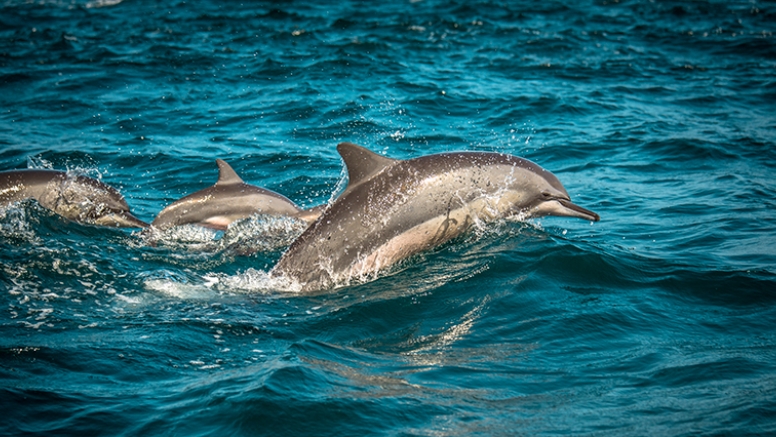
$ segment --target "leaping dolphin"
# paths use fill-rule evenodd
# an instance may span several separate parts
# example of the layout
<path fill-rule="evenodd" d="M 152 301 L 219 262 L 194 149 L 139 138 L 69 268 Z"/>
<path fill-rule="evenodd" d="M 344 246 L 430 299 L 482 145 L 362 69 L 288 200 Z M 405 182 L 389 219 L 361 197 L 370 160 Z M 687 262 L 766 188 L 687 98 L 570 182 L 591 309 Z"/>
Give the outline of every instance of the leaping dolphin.
<path fill-rule="evenodd" d="M 186 224 L 194 224 L 224 231 L 232 222 L 258 214 L 279 215 L 299 218 L 311 224 L 320 214 L 320 207 L 303 210 L 287 198 L 275 192 L 245 183 L 225 161 L 217 158 L 216 162 L 219 168 L 219 176 L 217 182 L 212 186 L 188 195 L 169 205 L 160 212 L 151 224 L 152 228 L 163 230 Z"/>
<path fill-rule="evenodd" d="M 271 271 L 272 275 L 298 282 L 302 291 L 313 291 L 345 284 L 353 277 L 367 277 L 412 255 L 440 245 L 470 229 L 475 221 L 487 222 L 502 218 L 522 219 L 552 215 L 599 221 L 599 215 L 572 203 L 568 194 L 555 175 L 530 161 L 507 154 L 471 152 L 446 153 L 430 155 L 408 160 L 389 159 L 351 143 L 340 143 L 337 148 L 347 168 L 349 182 L 345 190 L 300 237 L 296 239 Z"/>
<path fill-rule="evenodd" d="M 37 169 L 25 169 L 0 172 L 0 207 L 31 198 L 35 199 L 40 205 L 67 219 L 83 224 L 126 228 L 145 227 L 149 225 L 133 216 L 124 198 L 116 189 L 90 177 L 69 174 L 61 171 Z"/>

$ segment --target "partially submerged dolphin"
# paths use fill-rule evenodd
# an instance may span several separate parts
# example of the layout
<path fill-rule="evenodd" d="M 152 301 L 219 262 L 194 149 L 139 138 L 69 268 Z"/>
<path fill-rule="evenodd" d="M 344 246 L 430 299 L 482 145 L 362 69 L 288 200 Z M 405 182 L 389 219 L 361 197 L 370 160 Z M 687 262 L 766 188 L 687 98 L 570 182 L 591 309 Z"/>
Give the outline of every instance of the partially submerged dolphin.
<path fill-rule="evenodd" d="M 275 192 L 245 183 L 225 161 L 218 159 L 216 161 L 219 168 L 219 177 L 215 185 L 188 195 L 169 205 L 160 212 L 151 224 L 152 228 L 163 230 L 186 224 L 194 224 L 224 231 L 232 222 L 249 217 L 255 214 L 262 214 L 295 217 L 311 223 L 320 215 L 320 207 L 304 210 L 287 198 Z"/>
<path fill-rule="evenodd" d="M 69 174 L 61 171 L 38 169 L 25 169 L 0 172 L 0 207 L 31 198 L 35 199 L 42 206 L 70 220 L 83 224 L 116 227 L 147 227 L 148 224 L 131 215 L 129 207 L 123 197 L 116 189 L 90 177 Z"/>
<path fill-rule="evenodd" d="M 566 190 L 553 174 L 530 161 L 506 154 L 471 152 L 446 153 L 430 155 L 408 160 L 389 159 L 351 143 L 340 143 L 337 148 L 347 168 L 349 179 L 347 188 L 300 237 L 296 239 L 271 271 L 272 275 L 297 281 L 304 292 L 345 284 L 351 277 L 367 277 L 412 255 L 444 243 L 470 229 L 475 221 L 487 222 L 502 218 L 522 219 L 552 215 L 599 221 L 598 214 L 573 204 Z"/>

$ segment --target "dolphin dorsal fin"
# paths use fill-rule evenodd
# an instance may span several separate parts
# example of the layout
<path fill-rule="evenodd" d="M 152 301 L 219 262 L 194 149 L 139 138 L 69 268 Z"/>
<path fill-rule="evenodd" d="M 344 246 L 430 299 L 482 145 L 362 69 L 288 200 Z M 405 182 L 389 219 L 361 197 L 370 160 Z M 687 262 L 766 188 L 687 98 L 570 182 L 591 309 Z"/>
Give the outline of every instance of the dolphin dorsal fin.
<path fill-rule="evenodd" d="M 385 168 L 395 164 L 398 160 L 385 157 L 377 154 L 365 148 L 349 142 L 344 142 L 337 145 L 337 150 L 345 163 L 348 173 L 349 180 L 346 192 L 381 171 Z"/>
<path fill-rule="evenodd" d="M 219 168 L 219 178 L 215 185 L 226 185 L 230 184 L 245 183 L 237 174 L 229 164 L 224 161 L 220 159 L 216 159 L 216 162 Z"/>

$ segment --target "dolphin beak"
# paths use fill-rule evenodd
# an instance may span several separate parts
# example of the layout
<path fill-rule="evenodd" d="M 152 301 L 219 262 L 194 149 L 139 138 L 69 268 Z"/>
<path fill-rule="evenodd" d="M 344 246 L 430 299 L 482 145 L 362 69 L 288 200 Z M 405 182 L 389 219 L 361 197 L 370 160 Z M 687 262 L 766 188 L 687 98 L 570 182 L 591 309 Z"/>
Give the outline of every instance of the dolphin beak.
<path fill-rule="evenodd" d="M 570 217 L 574 217 L 588 220 L 596 222 L 600 220 L 600 216 L 596 213 L 587 209 L 581 207 L 573 203 L 569 200 L 563 199 L 556 199 L 559 204 L 564 208 L 558 215 Z"/>
<path fill-rule="evenodd" d="M 103 223 L 97 223 L 105 226 L 109 226 L 125 228 L 145 228 L 149 227 L 149 224 L 135 217 L 130 212 L 118 212 L 104 217 L 105 220 L 99 220 Z"/>

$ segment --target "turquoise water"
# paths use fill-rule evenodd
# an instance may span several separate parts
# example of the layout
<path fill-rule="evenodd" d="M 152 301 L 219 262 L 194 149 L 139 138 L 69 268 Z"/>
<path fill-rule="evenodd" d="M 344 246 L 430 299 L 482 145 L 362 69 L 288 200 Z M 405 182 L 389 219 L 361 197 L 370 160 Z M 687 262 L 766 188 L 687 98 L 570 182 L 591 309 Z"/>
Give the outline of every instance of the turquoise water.
<path fill-rule="evenodd" d="M 416 258 L 374 282 L 308 295 L 297 295 L 274 288 L 266 274 L 300 230 L 294 222 L 253 218 L 222 232 L 182 227 L 154 245 L 137 232 L 71 224 L 29 201 L 0 211 L 0 402 L 2 435 L 420 435 L 767 435 L 776 433 L 776 70 L 776 4 L 769 2 L 567 2 L 424 1 L 376 4 L 309 2 L 6 1 L 0 4 L 0 169 L 52 168 L 90 175 L 120 189 L 137 216 L 149 222 L 167 204 L 216 182 L 216 157 L 227 160 L 245 181 L 280 192 L 306 208 L 328 201 L 343 187 L 345 175 L 335 144 L 348 140 L 398 159 L 460 149 L 503 152 L 528 158 L 557 174 L 575 202 L 602 215 L 599 223 L 560 218 L 494 224 Z"/>

